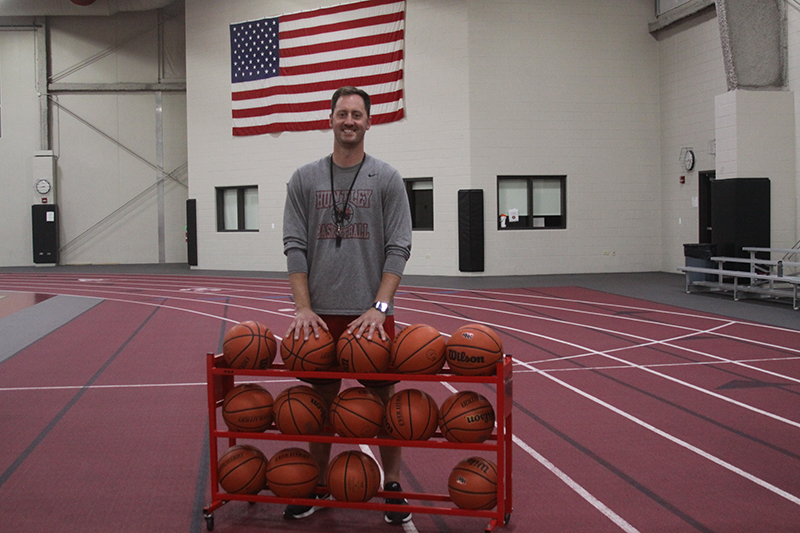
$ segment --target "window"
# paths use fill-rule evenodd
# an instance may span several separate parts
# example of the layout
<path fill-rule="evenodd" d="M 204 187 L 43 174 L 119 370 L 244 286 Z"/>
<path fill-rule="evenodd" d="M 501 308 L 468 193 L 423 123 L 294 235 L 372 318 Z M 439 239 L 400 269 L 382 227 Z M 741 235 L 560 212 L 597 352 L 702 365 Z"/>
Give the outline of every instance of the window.
<path fill-rule="evenodd" d="M 404 180 L 411 210 L 412 224 L 412 230 L 433 230 L 433 178 L 410 178 Z"/>
<path fill-rule="evenodd" d="M 566 176 L 498 176 L 498 229 L 566 229 Z"/>
<path fill-rule="evenodd" d="M 217 206 L 217 231 L 258 231 L 258 186 L 244 187 L 216 188 Z"/>

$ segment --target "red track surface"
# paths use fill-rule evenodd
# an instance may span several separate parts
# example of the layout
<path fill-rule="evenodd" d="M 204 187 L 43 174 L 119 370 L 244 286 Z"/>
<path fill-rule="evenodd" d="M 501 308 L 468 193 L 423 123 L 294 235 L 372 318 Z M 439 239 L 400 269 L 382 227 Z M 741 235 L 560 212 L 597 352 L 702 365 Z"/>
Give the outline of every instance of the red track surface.
<path fill-rule="evenodd" d="M 573 287 L 473 291 L 431 289 L 402 286 L 396 302 L 398 325 L 429 323 L 448 335 L 464 323 L 481 322 L 497 329 L 514 360 L 514 509 L 510 524 L 498 531 L 536 532 L 695 531 L 800 532 L 800 333 Z M 281 337 L 292 317 L 288 285 L 284 280 L 190 276 L 31 274 L 0 274 L 0 291 L 8 293 L 90 296 L 104 301 L 0 363 L 0 530 L 12 532 L 67 531 L 205 531 L 201 510 L 208 502 L 207 415 L 205 399 L 205 354 L 219 351 L 224 330 L 242 320 L 259 320 Z M 338 509 L 319 512 L 301 523 L 283 522 L 278 506 L 232 502 L 215 513 L 215 531 L 399 531 L 375 512 Z M 459 452 L 408 448 L 404 452 L 403 487 L 410 492 L 445 492 L 448 469 L 460 460 Z M 415 514 L 413 524 L 418 532 L 483 531 L 484 519 Z M 439 383 L 415 384 L 441 402 L 453 391 Z M 264 383 L 276 395 L 287 383 Z M 2 308 L 12 299 L 0 297 L 0 318 L 10 314 Z M 28 296 L 30 306 L 42 299 Z"/>

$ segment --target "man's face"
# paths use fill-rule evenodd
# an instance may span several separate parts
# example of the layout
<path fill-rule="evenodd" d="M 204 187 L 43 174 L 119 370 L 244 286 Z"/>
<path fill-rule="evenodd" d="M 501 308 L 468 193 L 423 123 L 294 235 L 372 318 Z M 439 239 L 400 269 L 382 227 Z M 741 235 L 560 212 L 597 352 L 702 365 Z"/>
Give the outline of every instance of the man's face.
<path fill-rule="evenodd" d="M 371 120 L 367 115 L 363 99 L 358 95 L 346 95 L 339 98 L 330 119 L 331 127 L 334 133 L 335 142 L 341 145 L 350 147 L 355 146 L 363 142 L 364 135 L 371 125 Z"/>

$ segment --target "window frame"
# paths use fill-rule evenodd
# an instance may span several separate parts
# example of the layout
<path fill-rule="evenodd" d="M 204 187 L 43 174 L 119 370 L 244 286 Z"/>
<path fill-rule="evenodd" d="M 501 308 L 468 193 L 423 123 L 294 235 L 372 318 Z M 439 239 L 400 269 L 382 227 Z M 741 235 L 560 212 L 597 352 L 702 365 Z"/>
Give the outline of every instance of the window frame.
<path fill-rule="evenodd" d="M 216 204 L 217 226 L 217 232 L 227 233 L 246 232 L 259 232 L 258 221 L 258 210 L 256 212 L 256 228 L 247 228 L 246 223 L 248 209 L 246 199 L 248 191 L 254 191 L 258 199 L 258 185 L 249 185 L 247 186 L 236 186 L 216 187 Z M 225 228 L 226 205 L 225 198 L 226 191 L 236 190 L 236 205 L 237 211 L 236 216 L 237 224 L 237 228 Z M 256 210 L 258 209 L 258 202 L 256 202 Z"/>
<path fill-rule="evenodd" d="M 501 231 L 567 229 L 567 175 L 497 175 L 497 229 Z M 509 214 L 502 211 L 507 207 L 500 204 L 503 196 L 501 189 L 501 182 L 512 180 L 524 180 L 526 184 L 526 195 L 525 214 L 520 216 L 520 223 L 511 223 L 507 217 L 505 227 L 503 227 L 501 216 Z M 535 211 L 534 191 L 536 187 L 534 185 L 537 181 L 541 182 L 555 180 L 559 181 L 560 207 L 559 205 L 560 214 L 555 215 L 551 214 L 538 215 Z M 541 221 L 544 225 L 536 225 Z"/>

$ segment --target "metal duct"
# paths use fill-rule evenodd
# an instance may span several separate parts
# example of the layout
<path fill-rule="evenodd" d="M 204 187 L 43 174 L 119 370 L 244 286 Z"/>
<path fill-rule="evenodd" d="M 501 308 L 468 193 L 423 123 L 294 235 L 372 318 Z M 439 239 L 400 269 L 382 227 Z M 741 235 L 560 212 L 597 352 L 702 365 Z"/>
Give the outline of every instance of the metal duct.
<path fill-rule="evenodd" d="M 80 6 L 75 4 L 70 0 L 0 0 L 0 17 L 15 16 L 110 16 L 120 12 L 145 11 L 163 8 L 171 4 L 176 0 L 97 0 L 89 6 Z"/>

